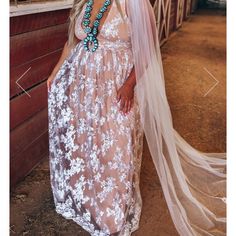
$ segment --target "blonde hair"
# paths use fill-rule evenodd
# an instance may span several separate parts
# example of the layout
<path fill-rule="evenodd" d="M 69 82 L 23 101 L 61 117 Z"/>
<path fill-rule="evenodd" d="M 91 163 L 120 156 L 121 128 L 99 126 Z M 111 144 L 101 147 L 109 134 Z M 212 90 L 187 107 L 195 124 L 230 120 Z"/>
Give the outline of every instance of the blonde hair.
<path fill-rule="evenodd" d="M 76 40 L 75 31 L 75 24 L 76 20 L 82 9 L 84 5 L 87 1 L 88 0 L 74 0 L 74 2 L 70 12 L 69 19 L 70 23 L 69 21 L 68 36 L 68 45 L 72 45 L 75 44 Z M 124 19 L 122 10 L 120 4 L 119 0 L 114 0 L 120 13 L 122 17 L 122 19 Z"/>

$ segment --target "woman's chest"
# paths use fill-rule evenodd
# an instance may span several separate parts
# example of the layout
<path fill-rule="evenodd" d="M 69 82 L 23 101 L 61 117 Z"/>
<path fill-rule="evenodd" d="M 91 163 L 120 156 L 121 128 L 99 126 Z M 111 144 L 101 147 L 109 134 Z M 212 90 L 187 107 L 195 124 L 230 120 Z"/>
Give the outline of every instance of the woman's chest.
<path fill-rule="evenodd" d="M 130 26 L 128 17 L 126 13 L 125 0 L 119 0 L 120 4 L 120 8 L 119 5 L 118 7 L 115 0 L 113 0 L 109 10 L 106 15 L 104 13 L 105 20 L 101 20 L 102 24 L 98 33 L 97 37 L 99 41 L 130 41 Z M 78 39 L 83 40 L 87 35 L 84 31 L 83 23 L 85 11 L 87 5 L 86 2 L 76 20 L 75 29 L 75 34 Z M 93 20 L 91 20 L 91 25 L 93 25 Z"/>

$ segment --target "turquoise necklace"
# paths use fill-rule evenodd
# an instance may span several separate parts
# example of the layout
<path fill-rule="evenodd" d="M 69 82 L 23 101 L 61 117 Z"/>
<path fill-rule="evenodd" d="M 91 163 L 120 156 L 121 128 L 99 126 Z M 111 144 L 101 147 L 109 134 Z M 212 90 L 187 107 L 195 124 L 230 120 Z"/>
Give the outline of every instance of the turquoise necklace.
<path fill-rule="evenodd" d="M 84 46 L 84 47 L 86 51 L 95 52 L 99 45 L 97 37 L 98 33 L 98 28 L 100 24 L 100 20 L 101 20 L 108 7 L 111 3 L 111 0 L 105 0 L 105 1 L 98 14 L 97 15 L 92 27 L 88 26 L 90 25 L 90 20 L 92 8 L 93 8 L 94 0 L 88 0 L 86 4 L 87 4 L 85 11 L 83 22 L 83 24 L 85 27 L 84 31 L 87 35 L 87 37 L 83 40 Z"/>

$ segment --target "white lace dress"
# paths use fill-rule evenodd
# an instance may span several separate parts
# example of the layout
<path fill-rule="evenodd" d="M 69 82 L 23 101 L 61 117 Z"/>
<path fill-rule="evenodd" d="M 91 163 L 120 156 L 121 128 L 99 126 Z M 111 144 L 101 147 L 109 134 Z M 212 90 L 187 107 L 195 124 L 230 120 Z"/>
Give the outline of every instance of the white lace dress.
<path fill-rule="evenodd" d="M 130 112 L 126 115 L 120 111 L 116 98 L 117 91 L 128 77 L 133 67 L 133 60 L 129 27 L 129 21 L 125 9 L 125 0 L 120 0 L 124 17 L 123 21 L 114 0 L 107 17 L 98 36 L 99 42 L 99 48 L 93 53 L 85 51 L 82 41 L 78 43 L 69 56 L 64 62 L 57 74 L 48 92 L 49 148 L 50 177 L 56 212 L 60 214 L 65 218 L 73 220 L 87 231 L 94 236 L 116 235 L 123 236 L 129 235 L 138 228 L 142 205 L 142 201 L 139 186 L 140 169 L 142 156 L 143 142 L 143 135 L 136 96 L 134 94 L 134 104 Z M 86 37 L 81 26 L 83 14 L 85 10 L 85 5 L 76 22 L 75 32 L 77 37 L 82 40 Z"/>

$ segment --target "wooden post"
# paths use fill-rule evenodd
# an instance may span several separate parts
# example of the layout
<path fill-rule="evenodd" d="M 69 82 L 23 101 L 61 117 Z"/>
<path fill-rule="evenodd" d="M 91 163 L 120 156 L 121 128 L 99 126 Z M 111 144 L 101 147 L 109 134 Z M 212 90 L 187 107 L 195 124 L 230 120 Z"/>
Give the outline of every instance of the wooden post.
<path fill-rule="evenodd" d="M 179 28 L 182 24 L 184 17 L 184 8 L 185 0 L 178 0 L 177 3 L 177 7 L 176 22 L 176 28 Z"/>
<path fill-rule="evenodd" d="M 170 20 L 171 4 L 171 0 L 156 0 L 154 4 L 154 11 L 156 16 L 157 22 L 156 21 L 159 34 L 160 44 L 161 45 L 166 42 L 169 36 L 170 26 Z"/>

